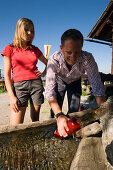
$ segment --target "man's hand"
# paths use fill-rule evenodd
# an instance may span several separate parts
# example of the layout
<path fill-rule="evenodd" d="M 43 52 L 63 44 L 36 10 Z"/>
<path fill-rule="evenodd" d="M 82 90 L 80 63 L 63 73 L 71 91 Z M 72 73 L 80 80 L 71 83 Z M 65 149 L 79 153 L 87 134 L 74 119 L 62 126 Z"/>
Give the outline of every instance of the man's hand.
<path fill-rule="evenodd" d="M 68 118 L 64 115 L 60 115 L 56 120 L 57 120 L 57 123 L 58 131 L 60 135 L 60 136 L 67 137 L 68 135 L 66 132 L 66 131 L 70 131 L 69 130 L 67 126 L 67 121 L 70 119 Z M 60 106 L 59 106 L 57 101 L 56 98 L 51 98 L 53 99 L 49 99 L 48 101 L 55 115 L 56 114 L 57 114 L 61 112 L 61 110 Z"/>
<path fill-rule="evenodd" d="M 57 119 L 58 133 L 59 131 L 60 136 L 66 137 L 69 135 L 65 132 L 68 131 L 69 131 L 67 124 L 67 121 L 70 119 L 65 116 L 61 115 L 60 115 Z"/>

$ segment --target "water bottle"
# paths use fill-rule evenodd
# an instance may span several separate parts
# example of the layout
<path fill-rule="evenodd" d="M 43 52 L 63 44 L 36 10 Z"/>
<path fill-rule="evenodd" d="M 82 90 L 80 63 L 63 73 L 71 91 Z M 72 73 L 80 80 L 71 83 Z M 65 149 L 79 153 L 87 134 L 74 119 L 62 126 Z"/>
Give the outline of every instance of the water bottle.
<path fill-rule="evenodd" d="M 72 118 L 67 121 L 67 124 L 69 131 L 67 131 L 65 132 L 69 135 L 67 136 L 70 136 L 76 131 L 80 129 L 81 127 L 78 121 L 75 117 Z M 61 136 L 60 135 L 58 131 L 58 129 L 56 129 L 53 135 L 54 137 L 59 138 L 65 138 Z"/>

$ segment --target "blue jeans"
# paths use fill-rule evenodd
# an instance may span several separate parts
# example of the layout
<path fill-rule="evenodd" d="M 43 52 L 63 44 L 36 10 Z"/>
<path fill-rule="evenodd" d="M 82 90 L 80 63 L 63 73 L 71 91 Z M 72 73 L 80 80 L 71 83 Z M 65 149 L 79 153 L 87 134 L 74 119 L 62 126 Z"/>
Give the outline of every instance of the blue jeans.
<path fill-rule="evenodd" d="M 81 77 L 80 79 L 69 84 L 68 84 L 65 82 L 59 77 L 58 77 L 55 89 L 56 94 L 56 98 L 59 105 L 62 110 L 62 107 L 66 91 L 67 91 L 68 106 L 68 110 L 67 114 L 74 112 L 77 112 L 79 108 L 80 102 L 80 97 L 82 93 L 81 86 Z M 50 112 L 50 117 L 53 118 L 54 118 L 54 114 L 52 110 L 52 108 Z"/>

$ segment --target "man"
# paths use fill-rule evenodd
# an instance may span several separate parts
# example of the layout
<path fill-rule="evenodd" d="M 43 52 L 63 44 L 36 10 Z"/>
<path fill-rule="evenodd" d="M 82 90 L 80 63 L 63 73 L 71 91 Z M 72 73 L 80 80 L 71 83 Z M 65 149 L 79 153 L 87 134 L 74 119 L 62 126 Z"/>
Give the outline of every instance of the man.
<path fill-rule="evenodd" d="M 60 50 L 55 52 L 49 59 L 47 67 L 46 85 L 45 92 L 45 97 L 47 98 L 50 105 L 56 117 L 59 134 L 64 137 L 68 136 L 67 135 L 66 131 L 68 131 L 67 122 L 68 118 L 62 111 L 62 106 L 65 94 L 66 90 L 67 91 L 68 103 L 68 111 L 67 115 L 70 113 L 78 111 L 79 106 L 80 102 L 81 90 L 81 77 L 85 72 L 86 71 L 88 76 L 89 82 L 91 85 L 93 94 L 95 95 L 96 99 L 97 102 L 99 106 L 104 102 L 104 88 L 102 83 L 101 82 L 100 76 L 98 72 L 98 68 L 96 63 L 91 53 L 85 52 L 87 51 L 82 51 L 83 41 L 83 36 L 80 31 L 79 31 L 75 29 L 70 29 L 66 31 L 62 35 L 61 39 L 61 43 Z"/>

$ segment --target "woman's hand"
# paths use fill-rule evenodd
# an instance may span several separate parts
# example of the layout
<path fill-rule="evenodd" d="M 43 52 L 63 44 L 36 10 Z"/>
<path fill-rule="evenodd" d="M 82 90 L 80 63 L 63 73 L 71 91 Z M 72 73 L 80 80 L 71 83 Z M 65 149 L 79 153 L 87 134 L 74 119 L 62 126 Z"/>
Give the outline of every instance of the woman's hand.
<path fill-rule="evenodd" d="M 48 60 L 45 58 L 43 54 L 39 57 L 39 59 L 40 61 L 47 66 L 47 64 Z M 45 77 L 46 73 L 46 66 L 44 70 L 42 73 L 39 71 L 38 70 L 36 71 L 38 76 L 41 77 Z"/>
<path fill-rule="evenodd" d="M 15 96 L 11 96 L 10 99 L 10 105 L 12 110 L 14 110 L 14 112 L 18 112 L 19 110 L 18 104 L 19 104 L 18 100 Z"/>
<path fill-rule="evenodd" d="M 44 77 L 45 75 L 38 70 L 36 70 L 36 75 L 39 77 Z"/>
<path fill-rule="evenodd" d="M 68 131 L 69 131 L 67 124 L 67 121 L 70 119 L 65 116 L 61 115 L 60 115 L 57 119 L 58 133 L 59 131 L 60 136 L 66 137 L 69 135 L 65 132 Z"/>

